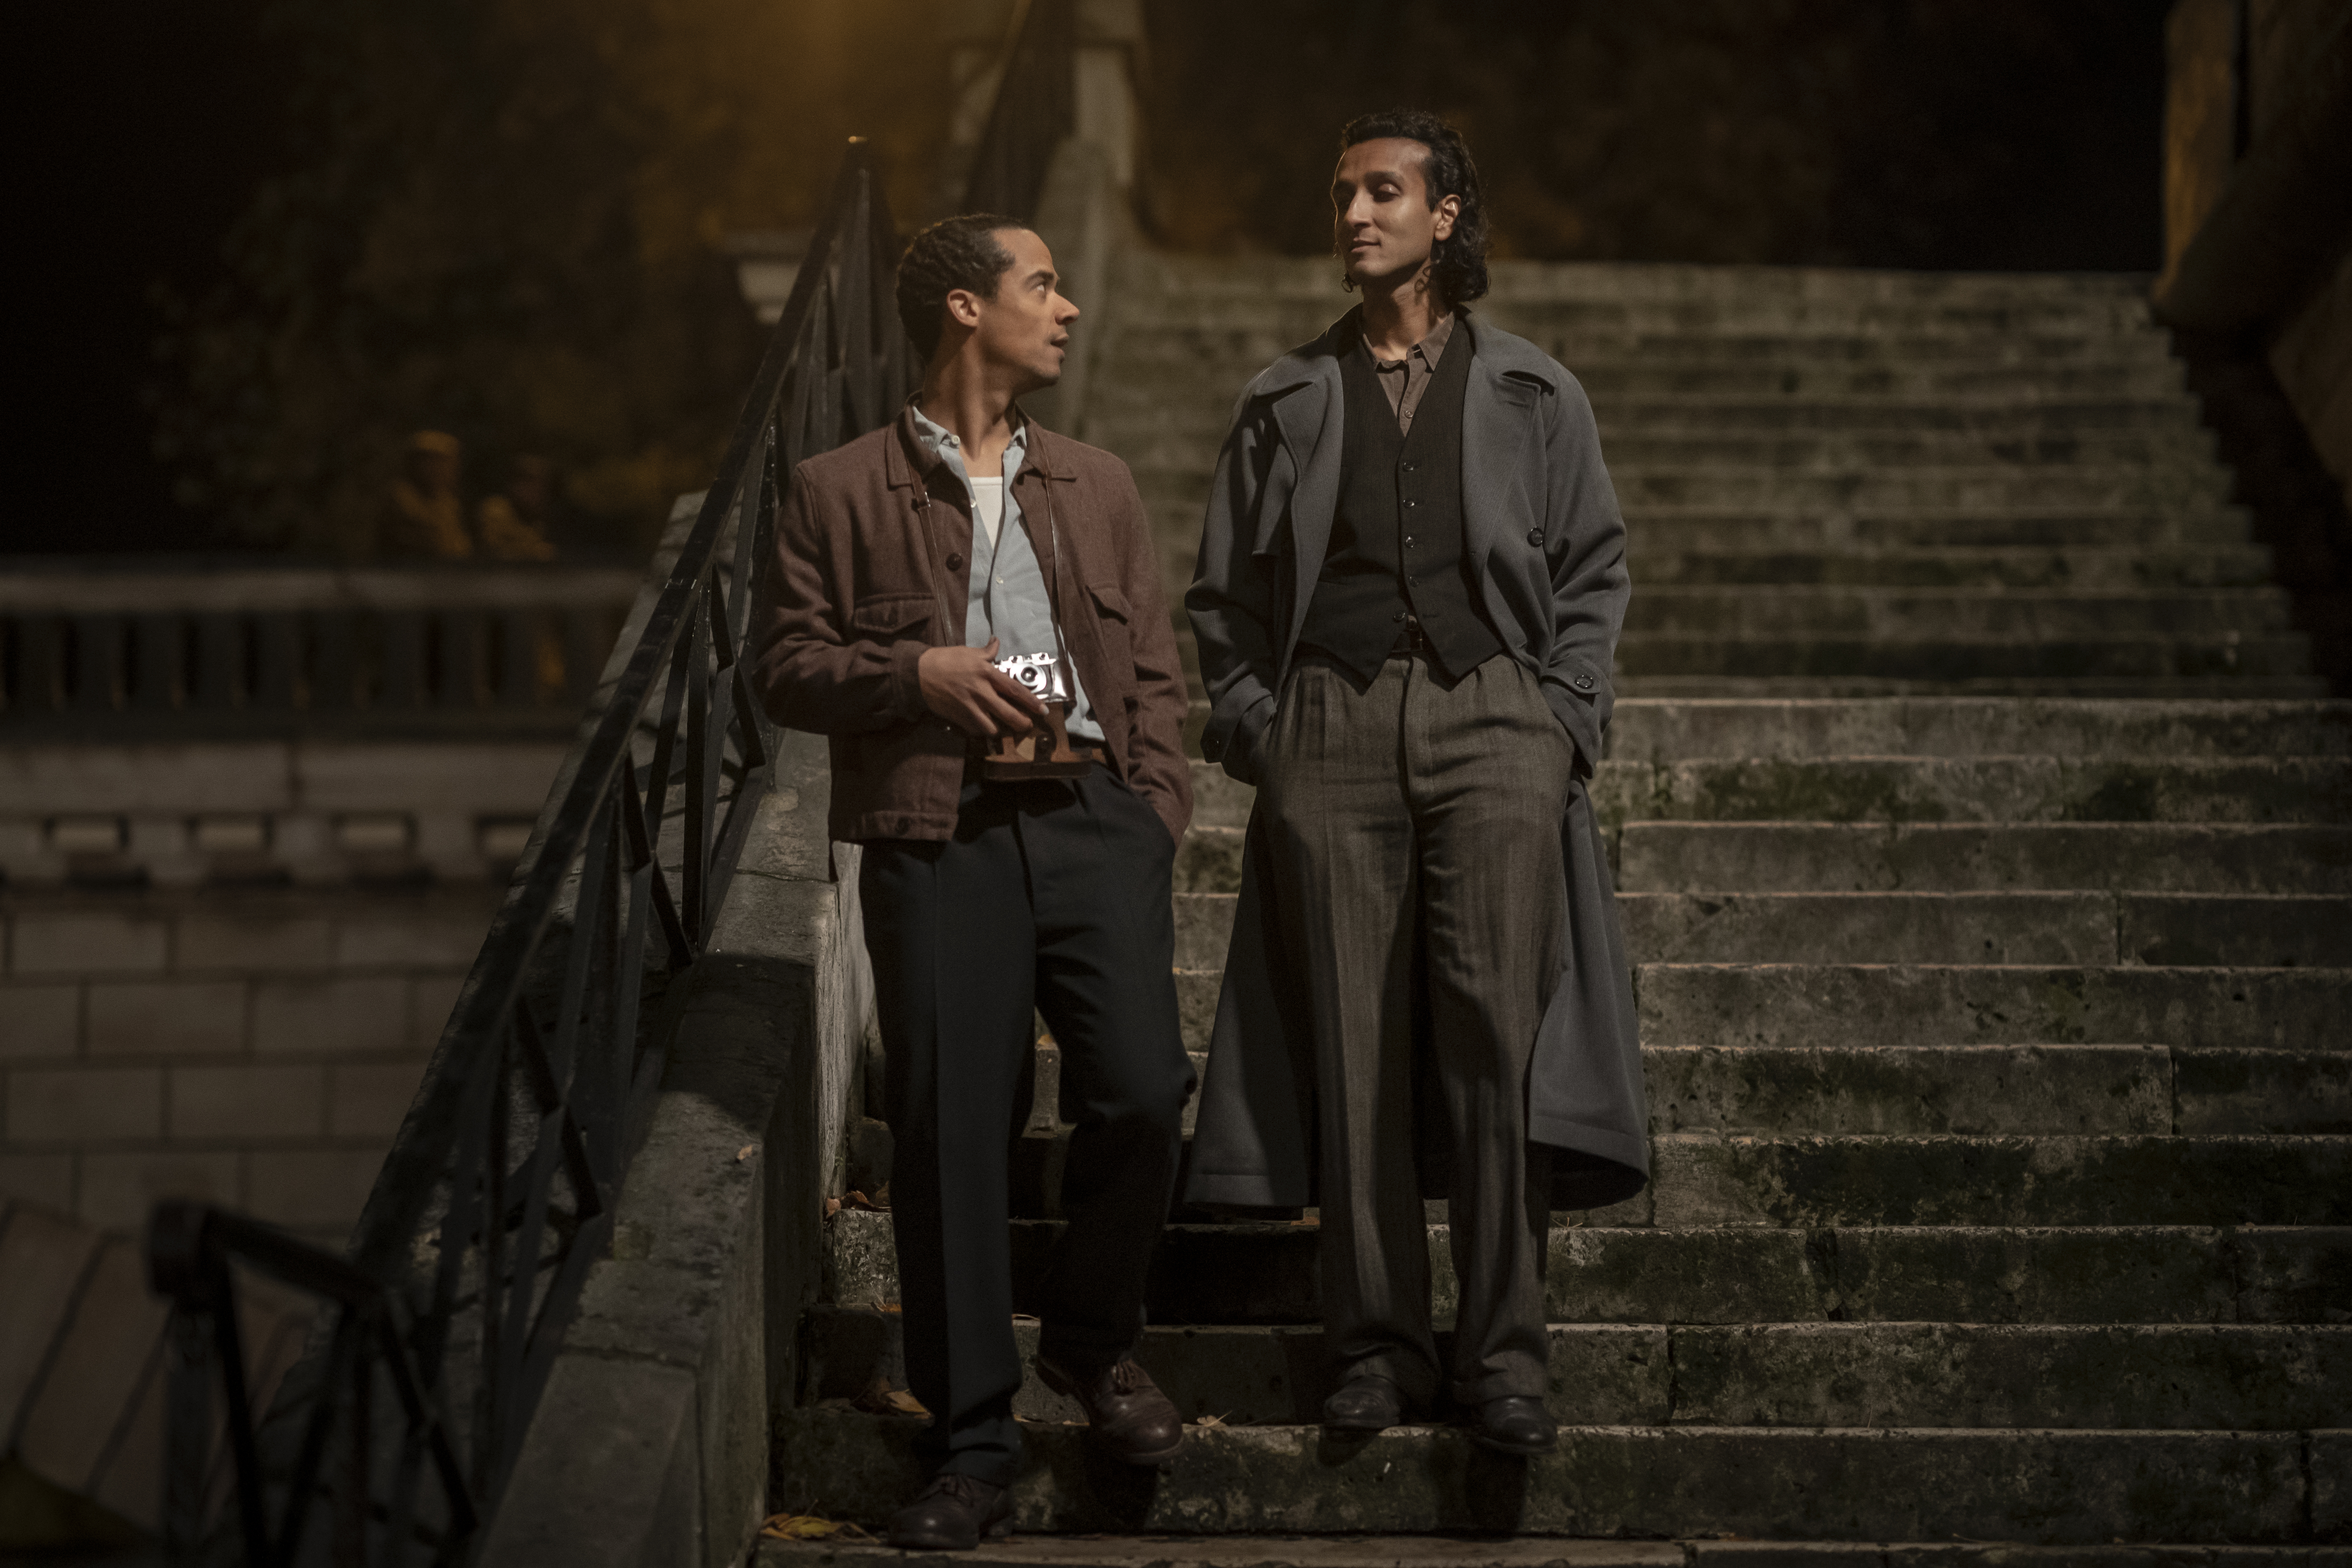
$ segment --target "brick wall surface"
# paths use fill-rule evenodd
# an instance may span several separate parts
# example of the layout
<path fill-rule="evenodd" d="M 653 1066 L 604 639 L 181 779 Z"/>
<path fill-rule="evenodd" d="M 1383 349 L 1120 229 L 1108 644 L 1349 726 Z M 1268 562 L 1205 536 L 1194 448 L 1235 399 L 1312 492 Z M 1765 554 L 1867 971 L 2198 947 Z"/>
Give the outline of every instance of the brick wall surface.
<path fill-rule="evenodd" d="M 0 892 L 0 1196 L 47 1206 L 105 1228 L 135 1229 L 160 1197 L 197 1196 L 229 1204 L 320 1239 L 338 1243 L 356 1216 L 499 901 L 495 887 L 467 884 L 422 888 L 106 893 Z"/>

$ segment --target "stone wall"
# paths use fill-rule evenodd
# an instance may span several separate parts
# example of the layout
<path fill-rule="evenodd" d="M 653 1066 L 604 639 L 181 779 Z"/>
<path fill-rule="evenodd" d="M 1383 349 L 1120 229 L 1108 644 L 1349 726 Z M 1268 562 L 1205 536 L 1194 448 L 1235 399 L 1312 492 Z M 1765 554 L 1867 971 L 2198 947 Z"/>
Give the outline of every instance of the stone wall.
<path fill-rule="evenodd" d="M 6 967 L 0 976 L 0 1193 L 110 1229 L 136 1230 L 159 1197 L 205 1197 L 338 1246 L 358 1214 L 498 901 L 496 886 L 480 882 L 385 889 L 9 894 L 0 897 Z"/>
<path fill-rule="evenodd" d="M 512 864 L 565 750 L 562 742 L 341 738 L 220 742 L 94 741 L 0 744 L 0 1193 L 116 1231 L 136 1230 L 157 1198 L 185 1195 L 223 1203 L 339 1246 L 367 1193 L 499 902 Z"/>

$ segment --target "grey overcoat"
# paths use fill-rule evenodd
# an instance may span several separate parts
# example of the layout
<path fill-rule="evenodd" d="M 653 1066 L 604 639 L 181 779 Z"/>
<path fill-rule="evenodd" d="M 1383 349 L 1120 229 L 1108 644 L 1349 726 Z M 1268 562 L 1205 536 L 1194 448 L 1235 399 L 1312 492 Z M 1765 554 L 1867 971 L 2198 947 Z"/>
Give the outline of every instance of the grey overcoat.
<path fill-rule="evenodd" d="M 1554 1150 L 1552 1207 L 1581 1209 L 1635 1194 L 1648 1176 L 1645 1106 L 1630 977 L 1606 854 L 1584 784 L 1610 721 L 1612 654 L 1630 592 L 1623 529 L 1587 398 L 1572 374 L 1529 342 L 1463 312 L 1456 324 L 1472 354 L 1462 445 L 1465 557 L 1491 622 L 1511 656 L 1539 677 L 1547 701 L 1575 743 L 1580 771 L 1561 827 L 1568 885 L 1569 940 L 1534 1051 L 1528 1089 L 1529 1138 Z M 1214 475 L 1194 584 L 1185 596 L 1212 703 L 1202 752 L 1236 778 L 1255 784 L 1259 751 L 1326 552 L 1339 487 L 1344 407 L 1339 356 L 1356 332 L 1346 318 L 1321 337 L 1276 360 L 1242 395 Z M 1292 948 L 1266 895 L 1272 873 L 1266 832 L 1254 814 L 1194 1142 L 1186 1196 L 1194 1203 L 1286 1207 L 1316 1203 L 1316 1071 Z M 1432 1195 L 1443 1195 L 1442 1173 L 1424 1157 L 1421 1173 Z"/>

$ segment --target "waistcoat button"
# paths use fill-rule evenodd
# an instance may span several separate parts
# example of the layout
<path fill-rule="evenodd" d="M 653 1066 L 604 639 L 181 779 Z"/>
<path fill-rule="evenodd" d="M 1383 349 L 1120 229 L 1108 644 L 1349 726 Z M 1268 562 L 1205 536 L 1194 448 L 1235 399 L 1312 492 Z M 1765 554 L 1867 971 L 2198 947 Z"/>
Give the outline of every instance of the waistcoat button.
<path fill-rule="evenodd" d="M 1540 547 L 1544 542 L 1543 531 L 1539 527 L 1530 529 L 1527 536 L 1529 545 Z"/>

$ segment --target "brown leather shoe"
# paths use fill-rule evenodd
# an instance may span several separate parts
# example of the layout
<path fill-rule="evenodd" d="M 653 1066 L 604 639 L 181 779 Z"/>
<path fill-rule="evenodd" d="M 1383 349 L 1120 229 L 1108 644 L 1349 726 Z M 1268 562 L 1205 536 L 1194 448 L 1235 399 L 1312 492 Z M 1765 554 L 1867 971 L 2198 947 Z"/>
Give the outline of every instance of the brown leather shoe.
<path fill-rule="evenodd" d="M 889 1544 L 902 1549 L 967 1550 L 976 1548 L 982 1540 L 1011 1534 L 1009 1488 L 998 1487 L 969 1476 L 947 1472 L 937 1477 L 919 1495 L 892 1516 L 886 1538 Z"/>
<path fill-rule="evenodd" d="M 1124 1358 L 1082 1378 L 1040 1354 L 1033 1364 L 1049 1390 L 1076 1399 L 1099 1441 L 1118 1459 L 1138 1466 L 1157 1466 L 1174 1460 L 1181 1446 L 1182 1421 L 1174 1405 L 1132 1358 Z"/>

